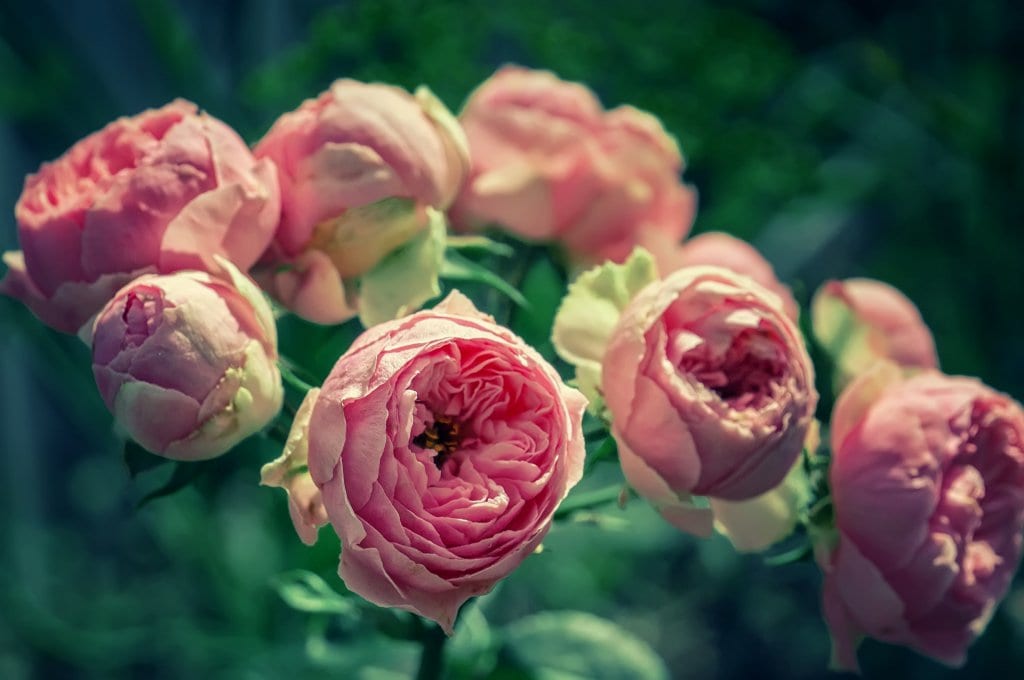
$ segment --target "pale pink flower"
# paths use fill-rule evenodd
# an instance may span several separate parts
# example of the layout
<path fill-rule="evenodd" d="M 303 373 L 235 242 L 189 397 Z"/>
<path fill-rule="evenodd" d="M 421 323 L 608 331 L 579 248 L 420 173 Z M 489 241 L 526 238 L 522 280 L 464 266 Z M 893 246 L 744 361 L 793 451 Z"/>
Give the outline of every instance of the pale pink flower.
<path fill-rule="evenodd" d="M 572 259 L 584 264 L 610 259 L 620 263 L 652 231 L 677 244 L 690 229 L 696 209 L 696 193 L 679 179 L 684 164 L 676 142 L 653 116 L 627 105 L 605 112 L 596 97 L 583 85 L 560 80 L 551 73 L 508 66 L 498 71 L 474 91 L 459 118 L 469 140 L 473 172 L 452 210 L 453 223 L 467 230 L 495 223 L 526 240 L 562 243 Z"/>
<path fill-rule="evenodd" d="M 454 292 L 436 308 L 379 325 L 364 333 L 336 364 L 315 401 L 308 425 L 299 424 L 290 441 L 308 437 L 308 471 L 321 494 L 327 517 L 343 542 L 339 574 L 349 589 L 378 604 L 406 609 L 435 620 L 450 634 L 458 609 L 468 598 L 485 593 L 537 548 L 551 525 L 554 509 L 581 477 L 585 446 L 580 426 L 586 402 L 579 392 L 565 386 L 553 368 L 527 344 L 474 308 L 464 296 Z M 301 535 L 317 522 L 316 498 L 305 494 L 296 525 Z M 265 481 L 278 470 L 302 468 L 287 460 L 287 454 L 263 472 Z"/>
<path fill-rule="evenodd" d="M 657 506 L 664 517 L 682 529 L 704 536 L 710 534 L 716 502 L 752 499 L 777 486 L 793 467 L 807 436 L 817 400 L 812 364 L 796 325 L 784 311 L 779 298 L 749 278 L 721 267 L 684 267 L 645 287 L 625 308 L 611 334 L 602 362 L 601 384 L 624 472 L 631 486 Z M 711 507 L 698 507 L 692 496 L 709 497 Z"/>
<path fill-rule="evenodd" d="M 348 281 L 373 269 L 382 259 L 428 229 L 427 206 L 443 210 L 453 201 L 469 168 L 464 133 L 442 103 L 425 87 L 412 94 L 394 86 L 341 79 L 314 99 L 305 100 L 297 110 L 282 115 L 255 148 L 256 155 L 277 164 L 283 211 L 269 259 L 270 273 L 260 278 L 283 303 L 298 314 L 317 323 L 337 323 L 355 315 L 358 306 Z"/>

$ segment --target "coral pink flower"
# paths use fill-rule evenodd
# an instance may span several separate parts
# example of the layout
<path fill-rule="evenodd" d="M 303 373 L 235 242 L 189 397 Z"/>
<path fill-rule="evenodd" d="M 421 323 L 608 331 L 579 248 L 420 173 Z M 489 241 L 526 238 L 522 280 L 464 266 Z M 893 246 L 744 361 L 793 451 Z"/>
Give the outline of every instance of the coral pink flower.
<path fill-rule="evenodd" d="M 504 66 L 472 94 L 460 118 L 470 143 L 472 174 L 452 211 L 453 222 L 465 229 L 497 223 L 526 240 L 561 242 L 573 258 L 582 262 L 623 261 L 648 232 L 660 232 L 675 244 L 687 234 L 694 217 L 696 201 L 694 192 L 679 180 L 683 161 L 676 143 L 653 116 L 626 105 L 605 113 L 596 97 L 583 85 L 562 81 L 550 72 Z"/>
<path fill-rule="evenodd" d="M 308 472 L 321 493 L 326 515 L 343 542 L 339 573 L 348 587 L 374 603 L 407 609 L 439 622 L 450 634 L 458 608 L 469 598 L 486 592 L 537 548 L 549 528 L 557 505 L 581 477 L 584 451 L 581 421 L 586 402 L 579 392 L 565 386 L 553 368 L 527 344 L 480 313 L 456 291 L 434 309 L 377 326 L 362 335 L 336 365 L 317 396 L 307 427 L 298 419 L 298 430 L 308 427 Z M 290 452 L 264 469 L 264 482 L 288 487 L 297 528 L 304 539 L 318 522 L 317 498 L 303 484 L 284 483 L 289 468 L 301 474 L 301 459 L 289 461 L 289 454 L 307 455 L 293 431 Z"/>
<path fill-rule="evenodd" d="M 626 306 L 611 335 L 602 363 L 601 383 L 625 475 L 632 486 L 659 508 L 664 517 L 684 530 L 706 536 L 711 531 L 715 502 L 751 499 L 778 485 L 792 468 L 807 436 L 817 400 L 814 383 L 813 367 L 795 323 L 784 313 L 780 299 L 750 279 L 719 267 L 683 268 L 647 286 Z M 690 499 L 692 495 L 710 497 L 711 508 L 697 508 Z"/>
<path fill-rule="evenodd" d="M 157 454 L 177 460 L 200 460 L 220 455 L 267 424 L 280 410 L 283 392 L 276 362 L 276 331 L 271 311 L 259 289 L 227 262 L 221 261 L 233 281 L 222 280 L 201 272 L 186 271 L 167 275 L 144 275 L 120 290 L 95 319 L 92 336 L 93 373 L 101 395 L 118 423 L 142 446 Z"/>
<path fill-rule="evenodd" d="M 279 196 L 273 166 L 268 161 L 257 162 L 239 136 L 221 121 L 197 112 L 195 104 L 180 100 L 115 122 L 75 144 L 65 155 L 29 176 L 15 210 L 22 251 L 5 253 L 4 259 L 10 270 L 0 286 L 1 291 L 24 302 L 48 325 L 66 332 L 75 332 L 112 297 L 120 287 L 141 273 L 166 273 L 186 269 L 218 271 L 214 256 L 223 256 L 245 270 L 256 262 L 270 242 L 279 217 Z"/>
<path fill-rule="evenodd" d="M 905 368 L 918 369 L 937 368 L 938 361 L 932 335 L 914 304 L 898 290 L 880 281 L 856 278 L 839 281 L 828 281 L 815 293 L 811 309 L 814 334 L 831 355 L 836 366 L 836 382 L 840 387 L 870 368 L 872 364 L 881 359 L 892 361 Z"/>
<path fill-rule="evenodd" d="M 969 644 L 980 635 L 1009 586 L 1021 554 L 1024 525 L 1024 412 L 1017 403 L 973 379 L 947 376 L 931 371 L 903 381 L 896 366 L 882 363 L 850 384 L 837 402 L 832 418 L 832 458 L 830 478 L 837 534 L 833 543 L 819 546 L 819 559 L 825 571 L 824 609 L 834 642 L 834 663 L 843 668 L 857 669 L 855 647 L 862 635 L 907 646 L 952 666 L 963 664 Z"/>
<path fill-rule="evenodd" d="M 465 137 L 451 113 L 424 87 L 413 95 L 395 86 L 341 79 L 316 98 L 307 100 L 296 110 L 282 115 L 255 148 L 256 156 L 272 160 L 278 167 L 282 198 L 282 216 L 270 258 L 277 269 L 267 285 L 284 304 L 303 317 L 319 323 L 338 323 L 356 314 L 346 282 L 369 271 L 386 256 L 428 228 L 425 207 L 444 209 L 453 201 L 469 168 Z"/>

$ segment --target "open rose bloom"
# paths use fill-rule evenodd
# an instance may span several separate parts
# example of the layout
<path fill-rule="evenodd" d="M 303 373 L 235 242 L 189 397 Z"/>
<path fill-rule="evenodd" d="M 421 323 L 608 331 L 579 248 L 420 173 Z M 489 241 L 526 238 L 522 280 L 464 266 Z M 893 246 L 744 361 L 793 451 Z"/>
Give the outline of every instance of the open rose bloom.
<path fill-rule="evenodd" d="M 228 280 L 193 271 L 140 277 L 119 291 L 96 318 L 91 334 L 94 376 L 101 395 L 116 420 L 134 440 L 153 453 L 177 460 L 201 460 L 223 454 L 244 438 L 264 427 L 279 412 L 283 397 L 280 375 L 277 367 L 276 330 L 269 307 L 258 288 L 228 263 L 220 262 L 232 279 Z"/>
<path fill-rule="evenodd" d="M 834 411 L 831 434 L 833 457 L 830 473 L 837 536 L 819 547 L 819 559 L 825 572 L 824 609 L 834 643 L 834 663 L 841 668 L 857 669 L 855 650 L 861 635 L 907 646 L 952 666 L 963 664 L 968 645 L 981 634 L 1009 586 L 1020 559 L 1024 526 L 1024 413 L 1017 403 L 971 378 L 949 377 L 932 371 L 904 380 L 895 366 L 883 363 L 851 384 L 841 396 Z"/>
<path fill-rule="evenodd" d="M 580 84 L 563 81 L 551 73 L 508 66 L 501 69 L 473 92 L 460 117 L 472 153 L 472 173 L 451 214 L 455 224 L 466 229 L 497 224 L 526 240 L 562 243 L 572 259 L 580 262 L 623 261 L 637 244 L 646 243 L 651 231 L 672 243 L 680 241 L 690 229 L 696 207 L 696 194 L 679 180 L 684 162 L 676 143 L 653 116 L 626 105 L 606 112 L 592 92 Z"/>
<path fill-rule="evenodd" d="M 537 548 L 549 528 L 556 506 L 581 477 L 584 451 L 581 421 L 586 402 L 580 393 L 564 385 L 556 372 L 532 349 L 478 310 L 456 291 L 434 309 L 380 325 L 364 333 L 338 361 L 315 400 L 308 423 L 297 417 L 295 426 L 308 440 L 308 450 L 297 445 L 264 470 L 264 482 L 288 487 L 301 536 L 317 523 L 317 498 L 294 481 L 303 472 L 301 456 L 308 456 L 308 473 L 321 494 L 326 516 L 343 541 L 339 572 L 348 588 L 375 603 L 408 609 L 436 621 L 450 634 L 459 608 L 469 598 L 486 592 Z"/>
<path fill-rule="evenodd" d="M 429 90 L 421 87 L 414 95 L 389 85 L 341 79 L 316 98 L 305 101 L 297 110 L 282 115 L 255 148 L 256 156 L 270 160 L 278 167 L 282 202 L 282 216 L 267 262 L 272 272 L 261 279 L 280 301 L 300 316 L 318 323 L 339 323 L 357 314 L 357 304 L 351 281 L 371 271 L 383 258 L 429 229 L 427 207 L 443 210 L 453 201 L 469 167 L 466 141 L 456 120 Z"/>
<path fill-rule="evenodd" d="M 9 270 L 0 287 L 1 291 L 24 302 L 42 321 L 59 330 L 73 334 L 132 278 L 144 273 L 166 273 L 186 269 L 220 271 L 214 259 L 220 255 L 245 270 L 255 263 L 269 244 L 279 217 L 279 193 L 272 163 L 256 160 L 238 135 L 221 121 L 199 112 L 194 104 L 179 99 L 163 107 L 118 120 L 75 144 L 66 154 L 28 177 L 15 209 L 21 250 L 3 255 Z"/>
<path fill-rule="evenodd" d="M 720 267 L 687 267 L 647 286 L 629 302 L 611 333 L 602 361 L 601 383 L 625 475 L 631 486 L 657 506 L 664 517 L 680 528 L 703 536 L 711 533 L 717 502 L 750 500 L 779 485 L 794 466 L 806 440 L 817 400 L 812 366 L 799 331 L 784 310 L 779 298 L 752 280 Z M 693 496 L 709 497 L 711 507 L 698 507 Z"/>

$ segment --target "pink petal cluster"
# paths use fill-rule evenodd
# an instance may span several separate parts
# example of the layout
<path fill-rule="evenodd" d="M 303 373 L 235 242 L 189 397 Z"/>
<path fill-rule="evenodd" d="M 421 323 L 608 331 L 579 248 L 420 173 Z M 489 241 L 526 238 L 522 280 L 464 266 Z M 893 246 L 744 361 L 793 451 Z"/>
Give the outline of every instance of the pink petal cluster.
<path fill-rule="evenodd" d="M 267 161 L 258 162 L 238 135 L 218 119 L 197 112 L 196 105 L 179 99 L 161 108 L 116 121 L 75 144 L 65 155 L 29 176 L 15 210 L 22 251 L 4 254 L 9 270 L 0 290 L 24 302 L 45 323 L 63 332 L 75 332 L 110 299 L 120 287 L 141 273 L 166 273 L 186 269 L 219 271 L 213 257 L 221 255 L 246 270 L 258 260 L 270 241 L 279 217 L 279 195 L 273 166 Z"/>
<path fill-rule="evenodd" d="M 709 265 L 724 267 L 749 277 L 779 297 L 783 304 L 786 314 L 795 321 L 799 318 L 799 307 L 795 300 L 789 287 L 779 281 L 771 264 L 751 245 L 747 242 L 722 232 L 707 232 L 689 239 L 676 249 L 658 249 L 653 251 L 662 272 L 670 272 L 683 267 Z"/>
<path fill-rule="evenodd" d="M 270 159 L 278 168 L 282 200 L 282 214 L 270 259 L 277 265 L 283 263 L 268 285 L 284 304 L 303 317 L 319 323 L 337 323 L 355 314 L 346 300 L 345 280 L 367 272 L 383 258 L 428 226 L 424 207 L 448 208 L 465 178 L 469 161 L 464 138 L 454 118 L 425 87 L 414 95 L 394 86 L 341 79 L 316 98 L 307 100 L 296 110 L 282 115 L 255 148 L 256 157 Z M 373 204 L 394 199 L 404 199 L 375 209 Z"/>
<path fill-rule="evenodd" d="M 336 364 L 316 400 L 308 427 L 308 466 L 332 524 L 343 543 L 339 573 L 349 588 L 377 604 L 411 610 L 440 623 L 450 634 L 459 606 L 470 597 L 486 592 L 540 545 L 560 501 L 581 477 L 584 451 L 581 421 L 586 399 L 563 384 L 555 370 L 524 342 L 476 310 L 466 298 L 454 292 L 437 308 L 377 326 L 364 334 Z"/>
<path fill-rule="evenodd" d="M 1024 412 L 1016 402 L 973 379 L 928 372 L 903 381 L 894 367 L 892 380 L 880 383 L 877 370 L 863 376 L 848 387 L 836 404 L 831 431 L 832 459 L 830 478 L 839 542 L 819 557 L 825 570 L 824 609 L 834 642 L 835 661 L 840 667 L 856 669 L 856 641 L 863 635 L 906 646 L 953 666 L 964 663 L 967 646 L 982 633 L 996 606 L 1007 591 L 1021 555 L 1024 526 Z"/>
<path fill-rule="evenodd" d="M 602 362 L 602 390 L 612 418 L 612 431 L 619 445 L 620 462 L 629 483 L 681 529 L 705 536 L 711 531 L 715 499 L 732 501 L 752 498 L 778 485 L 791 469 L 805 442 L 817 401 L 812 364 L 798 330 L 778 298 L 751 279 L 719 267 L 683 268 L 647 286 L 628 304 L 613 331 Z M 711 497 L 712 509 L 694 507 L 690 495 Z"/>
<path fill-rule="evenodd" d="M 186 271 L 167 275 L 144 275 L 120 290 L 95 319 L 92 336 L 93 373 L 102 398 L 119 423 L 135 441 L 154 453 L 177 460 L 198 460 L 218 456 L 268 423 L 279 411 L 283 394 L 277 365 L 276 332 L 269 308 L 253 283 L 245 292 L 226 281 L 201 272 Z"/>
<path fill-rule="evenodd" d="M 581 84 L 562 81 L 552 73 L 509 66 L 499 70 L 472 94 L 459 118 L 470 142 L 472 174 L 451 212 L 454 224 L 463 228 L 475 228 L 497 223 L 523 239 L 560 242 L 574 259 L 582 262 L 623 261 L 637 244 L 645 242 L 647 232 L 657 232 L 675 244 L 689 231 L 696 209 L 696 193 L 680 181 L 683 160 L 677 145 L 653 116 L 626 105 L 606 112 L 593 93 Z"/>

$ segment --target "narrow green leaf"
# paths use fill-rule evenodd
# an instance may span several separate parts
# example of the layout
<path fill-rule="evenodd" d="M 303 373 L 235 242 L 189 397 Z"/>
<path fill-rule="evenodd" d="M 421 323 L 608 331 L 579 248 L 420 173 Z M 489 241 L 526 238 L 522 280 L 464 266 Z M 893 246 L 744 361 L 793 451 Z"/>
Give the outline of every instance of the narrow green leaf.
<path fill-rule="evenodd" d="M 171 463 L 170 459 L 159 456 L 148 451 L 132 440 L 127 440 L 123 450 L 123 459 L 129 473 L 129 476 L 133 479 L 143 472 Z"/>
<path fill-rule="evenodd" d="M 296 570 L 280 574 L 272 579 L 271 586 L 288 606 L 299 611 L 317 614 L 336 614 L 352 620 L 358 619 L 360 614 L 358 606 L 351 600 L 336 591 L 319 576 L 309 571 Z"/>
<path fill-rule="evenodd" d="M 510 257 L 515 253 L 515 249 L 510 245 L 496 241 L 485 236 L 479 235 L 449 235 L 447 239 L 447 247 L 457 250 L 484 252 L 501 257 Z"/>
<path fill-rule="evenodd" d="M 617 459 L 618 452 L 617 447 L 617 443 L 613 437 L 608 436 L 599 446 L 587 455 L 585 462 L 584 475 L 597 463 L 604 460 L 612 460 Z"/>
<path fill-rule="evenodd" d="M 136 505 L 136 509 L 140 509 L 152 501 L 172 494 L 188 486 L 201 476 L 209 468 L 202 462 L 177 462 L 175 469 L 166 483 L 157 489 L 145 495 Z"/>
<path fill-rule="evenodd" d="M 441 278 L 457 281 L 470 281 L 484 284 L 501 292 L 511 299 L 516 305 L 525 308 L 531 308 L 530 304 L 517 289 L 493 272 L 454 251 L 448 250 L 445 254 L 440 273 Z"/>
<path fill-rule="evenodd" d="M 588 510 L 615 502 L 620 498 L 624 488 L 622 484 L 615 484 L 594 490 L 574 492 L 564 499 L 554 514 L 554 519 L 558 520 L 566 518 L 577 512 Z"/>
<path fill-rule="evenodd" d="M 552 329 L 555 317 L 566 290 L 566 284 L 563 273 L 557 268 L 548 254 L 542 253 L 531 263 L 522 280 L 522 294 L 529 302 L 529 309 L 514 309 L 511 322 L 512 329 L 527 342 L 538 349 L 546 356 L 553 356 L 553 346 L 551 342 Z"/>

